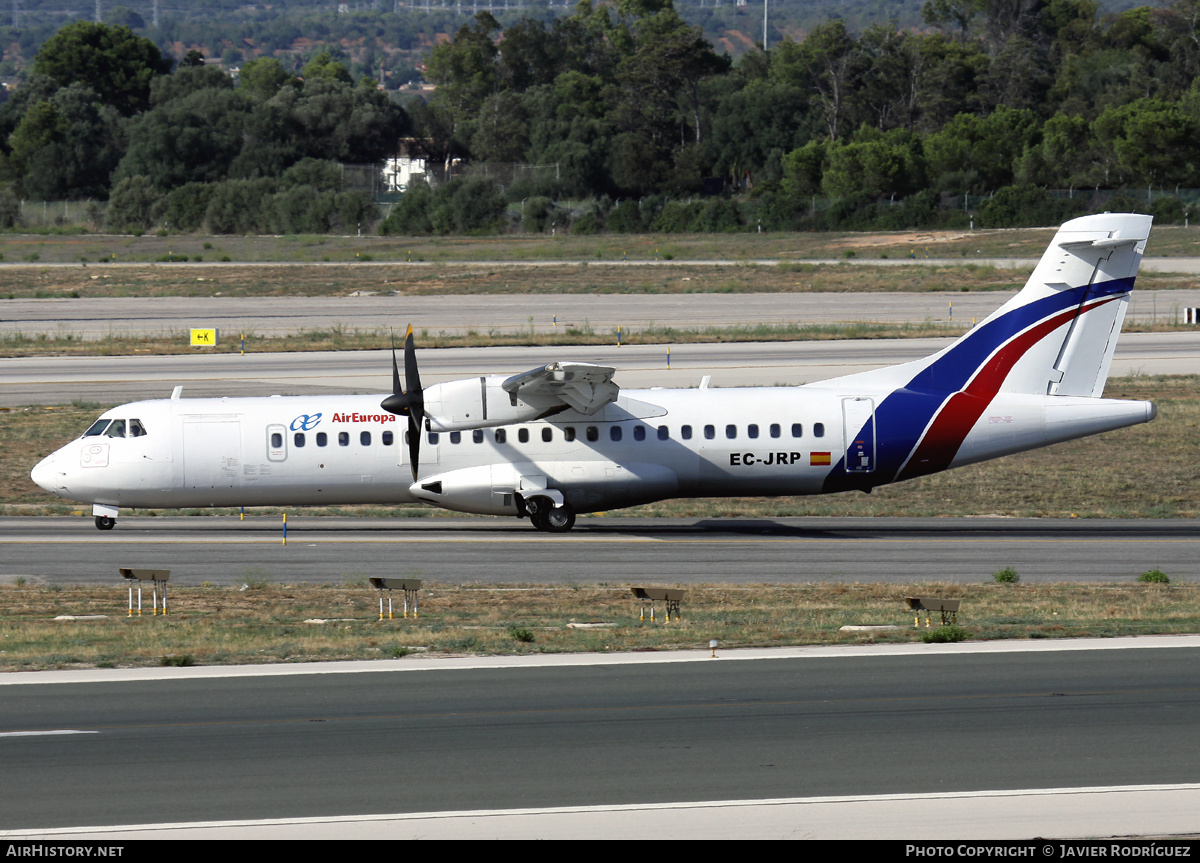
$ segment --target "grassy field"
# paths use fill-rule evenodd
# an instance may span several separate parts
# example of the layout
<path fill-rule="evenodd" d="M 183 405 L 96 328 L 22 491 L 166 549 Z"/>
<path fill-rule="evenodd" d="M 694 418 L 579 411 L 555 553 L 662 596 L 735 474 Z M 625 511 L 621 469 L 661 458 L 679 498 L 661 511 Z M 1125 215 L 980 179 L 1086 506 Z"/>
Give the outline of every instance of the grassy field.
<path fill-rule="evenodd" d="M 1159 406 L 1158 419 L 1150 423 L 877 489 L 870 495 L 854 492 L 807 497 L 676 500 L 625 510 L 620 514 L 683 517 L 747 516 L 768 517 L 816 515 L 873 516 L 933 516 L 990 515 L 1064 517 L 1197 517 L 1200 513 L 1200 462 L 1195 456 L 1200 427 L 1200 376 L 1111 378 L 1105 393 L 1107 397 L 1152 400 Z M 27 474 L 36 461 L 82 432 L 104 408 L 98 404 L 0 410 L 0 515 L 61 514 L 91 509 L 57 499 L 34 485 Z M 344 507 L 321 510 L 325 514 L 376 515 L 384 517 L 437 516 L 440 510 L 415 505 L 399 507 Z"/>
<path fill-rule="evenodd" d="M 420 594 L 420 618 L 379 620 L 378 594 L 365 583 L 324 586 L 263 584 L 250 572 L 243 588 L 202 586 L 171 588 L 169 616 L 127 617 L 127 594 L 123 587 L 0 585 L 0 671 L 61 668 L 231 664 L 393 658 L 414 654 L 520 654 L 705 648 L 714 637 L 722 649 L 810 644 L 916 641 L 930 629 L 916 628 L 902 598 L 909 594 L 961 599 L 958 623 L 973 639 L 1080 637 L 1194 632 L 1200 624 L 1200 585 L 1138 584 L 1134 572 L 1127 583 L 1103 585 L 932 585 L 826 584 L 689 587 L 683 601 L 681 621 L 664 622 L 662 605 L 657 606 L 658 623 L 640 620 L 641 607 L 625 585 L 538 587 L 511 585 L 460 587 L 427 582 Z M 845 625 L 896 625 L 902 629 L 882 632 L 840 632 Z M 101 618 L 66 620 L 59 616 L 94 616 Z"/>
<path fill-rule="evenodd" d="M 634 267 L 584 263 L 543 265 L 436 264 L 340 265 L 314 266 L 232 264 L 217 266 L 198 264 L 54 267 L 0 267 L 0 299 L 38 298 L 182 296 L 347 296 L 355 292 L 382 295 L 461 295 L 507 293 L 580 293 L 637 294 L 660 293 L 830 292 L 1010 290 L 1026 281 L 1028 270 L 1003 270 L 987 264 L 972 264 L 911 267 L 858 266 L 799 262 L 761 265 L 751 263 L 722 265 L 679 264 L 668 267 Z M 1155 289 L 1196 285 L 1199 279 L 1163 275 L 1155 280 Z"/>
<path fill-rule="evenodd" d="M 575 235 L 523 234 L 475 237 L 402 237 L 306 235 L 278 236 L 210 236 L 195 234 L 144 235 L 66 234 L 0 234 L 0 248 L 4 262 L 46 263 L 147 262 L 182 258 L 239 262 L 262 261 L 330 262 L 383 261 L 513 261 L 722 260 L 786 259 L 791 260 L 841 258 L 850 253 L 859 258 L 940 257 L 1039 257 L 1056 229 L 1044 228 L 963 231 L 841 232 L 799 232 L 662 235 Z M 1165 225 L 1154 227 L 1148 252 L 1155 256 L 1195 255 L 1200 229 Z"/>

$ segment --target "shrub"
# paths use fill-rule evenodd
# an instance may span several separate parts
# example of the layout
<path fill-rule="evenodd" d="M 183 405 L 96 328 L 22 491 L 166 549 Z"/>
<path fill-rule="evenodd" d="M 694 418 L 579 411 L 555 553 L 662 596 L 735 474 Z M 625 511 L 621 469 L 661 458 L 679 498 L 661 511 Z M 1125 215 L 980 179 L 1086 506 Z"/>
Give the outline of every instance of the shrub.
<path fill-rule="evenodd" d="M 383 235 L 426 235 L 432 233 L 430 214 L 433 205 L 434 193 L 431 187 L 423 182 L 413 182 L 392 209 L 388 216 L 380 225 L 379 233 Z"/>
<path fill-rule="evenodd" d="M 1157 568 L 1146 572 L 1138 576 L 1137 581 L 1141 583 L 1146 583 L 1169 584 L 1170 580 L 1168 576 Z"/>
<path fill-rule="evenodd" d="M 1019 574 L 1011 567 L 1006 567 L 994 573 L 993 578 L 996 583 L 1015 583 L 1019 582 Z"/>
<path fill-rule="evenodd" d="M 111 195 L 105 216 L 105 226 L 107 230 L 119 233 L 143 233 L 153 222 L 152 208 L 160 197 L 148 178 L 139 175 L 125 178 L 118 182 Z"/>
<path fill-rule="evenodd" d="M 531 643 L 535 640 L 533 631 L 526 627 L 521 627 L 513 625 L 509 627 L 509 634 L 516 641 L 524 643 Z"/>
<path fill-rule="evenodd" d="M 935 630 L 922 633 L 921 638 L 922 642 L 927 643 L 954 643 L 963 641 L 969 638 L 969 633 L 964 629 L 955 625 L 944 625 Z"/>

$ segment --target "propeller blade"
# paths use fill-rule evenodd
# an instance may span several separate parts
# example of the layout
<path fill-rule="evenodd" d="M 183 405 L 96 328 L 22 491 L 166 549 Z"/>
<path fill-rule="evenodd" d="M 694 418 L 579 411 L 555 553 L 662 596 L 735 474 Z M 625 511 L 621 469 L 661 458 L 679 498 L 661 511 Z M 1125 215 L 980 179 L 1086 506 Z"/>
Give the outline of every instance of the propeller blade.
<path fill-rule="evenodd" d="M 393 395 L 401 394 L 402 390 L 397 363 L 394 339 L 394 332 L 391 337 L 392 369 L 392 391 Z"/>
<path fill-rule="evenodd" d="M 418 479 L 418 471 L 420 451 L 420 440 L 422 431 L 419 424 L 415 419 L 411 411 L 408 416 L 408 438 L 410 465 L 414 482 Z"/>
<path fill-rule="evenodd" d="M 379 403 L 382 408 L 395 415 L 406 414 L 408 421 L 408 441 L 410 464 L 414 481 L 418 478 L 420 443 L 424 422 L 424 398 L 416 361 L 413 331 L 410 323 L 407 331 L 404 344 L 405 381 L 406 389 L 402 391 L 394 342 L 394 338 L 392 344 L 392 393 Z"/>
<path fill-rule="evenodd" d="M 415 412 L 418 425 L 423 424 L 424 410 L 423 390 L 419 376 L 415 354 L 415 346 L 411 323 L 407 331 L 404 346 L 405 378 L 406 392 L 409 397 L 410 416 Z"/>
<path fill-rule="evenodd" d="M 394 334 L 392 340 L 392 394 L 384 399 L 381 403 L 380 407 L 392 414 L 408 414 L 409 399 L 402 389 L 396 355 L 394 339 Z"/>

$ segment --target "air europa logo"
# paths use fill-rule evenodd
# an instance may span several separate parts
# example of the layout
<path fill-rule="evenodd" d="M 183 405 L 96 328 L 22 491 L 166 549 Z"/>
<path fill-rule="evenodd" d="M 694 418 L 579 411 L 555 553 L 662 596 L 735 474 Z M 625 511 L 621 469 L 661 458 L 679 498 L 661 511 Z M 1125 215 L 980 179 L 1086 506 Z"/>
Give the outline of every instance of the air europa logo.
<path fill-rule="evenodd" d="M 387 413 L 379 414 L 339 413 L 333 413 L 331 421 L 337 423 L 366 423 L 370 422 L 387 423 L 396 421 L 396 415 Z"/>
<path fill-rule="evenodd" d="M 322 417 L 322 413 L 317 413 L 310 415 L 298 415 L 291 423 L 289 428 L 293 431 L 310 431 L 318 425 Z"/>

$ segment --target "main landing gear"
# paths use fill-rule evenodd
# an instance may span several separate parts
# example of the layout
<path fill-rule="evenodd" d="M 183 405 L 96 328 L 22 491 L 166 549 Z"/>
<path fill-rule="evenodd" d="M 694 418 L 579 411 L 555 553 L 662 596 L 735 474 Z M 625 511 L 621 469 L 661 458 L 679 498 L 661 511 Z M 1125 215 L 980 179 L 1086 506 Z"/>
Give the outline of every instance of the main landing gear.
<path fill-rule="evenodd" d="M 565 503 L 561 506 L 555 507 L 549 499 L 544 497 L 533 497 L 525 501 L 526 510 L 534 527 L 539 530 L 556 533 L 568 532 L 574 525 L 576 516 L 570 505 Z"/>
<path fill-rule="evenodd" d="M 97 529 L 102 530 L 111 530 L 115 525 L 116 519 L 109 516 L 99 515 L 94 518 Z"/>

